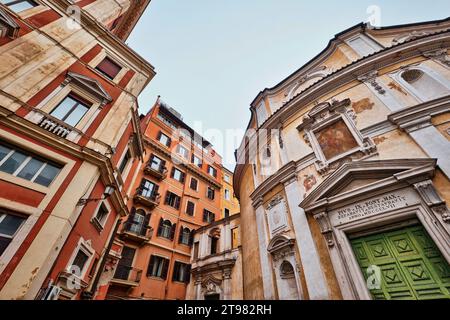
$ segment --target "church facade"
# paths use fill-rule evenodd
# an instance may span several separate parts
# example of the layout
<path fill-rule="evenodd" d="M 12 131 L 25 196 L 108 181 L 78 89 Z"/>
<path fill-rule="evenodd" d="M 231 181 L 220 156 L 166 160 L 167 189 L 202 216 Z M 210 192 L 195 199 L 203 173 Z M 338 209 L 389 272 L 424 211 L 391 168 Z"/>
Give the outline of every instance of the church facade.
<path fill-rule="evenodd" d="M 361 24 L 337 34 L 324 51 L 274 87 L 262 91 L 251 104 L 252 115 L 245 138 L 237 152 L 234 187 L 241 206 L 242 246 L 244 299 L 331 299 L 342 300 L 401 299 L 416 300 L 450 298 L 450 212 L 447 205 L 450 198 L 450 32 L 450 19 L 381 28 Z"/>

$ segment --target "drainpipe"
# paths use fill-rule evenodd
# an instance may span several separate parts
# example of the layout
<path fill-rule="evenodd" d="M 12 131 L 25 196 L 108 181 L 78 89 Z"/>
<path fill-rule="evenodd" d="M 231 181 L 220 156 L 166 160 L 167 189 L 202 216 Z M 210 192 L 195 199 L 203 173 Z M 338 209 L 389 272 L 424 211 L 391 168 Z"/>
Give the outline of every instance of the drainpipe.
<path fill-rule="evenodd" d="M 86 291 L 82 293 L 81 298 L 84 300 L 92 300 L 95 296 L 100 278 L 103 272 L 110 252 L 118 230 L 121 223 L 121 219 L 119 218 L 116 223 L 115 227 L 110 240 L 107 247 L 102 259 L 100 266 L 93 283 L 90 291 Z"/>

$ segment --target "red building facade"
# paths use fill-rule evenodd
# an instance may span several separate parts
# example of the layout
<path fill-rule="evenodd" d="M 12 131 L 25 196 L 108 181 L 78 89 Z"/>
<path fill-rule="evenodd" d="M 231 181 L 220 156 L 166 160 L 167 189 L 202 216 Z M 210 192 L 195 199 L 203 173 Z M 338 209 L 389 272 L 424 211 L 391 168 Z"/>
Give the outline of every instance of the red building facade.
<path fill-rule="evenodd" d="M 137 97 L 155 74 L 153 67 L 123 43 L 151 1 L 55 0 L 12 1 L 2 0 L 0 4 L 0 299 L 55 299 L 104 298 L 109 280 L 107 275 L 119 258 L 111 254 L 114 248 L 113 237 L 121 218 L 129 214 L 128 201 L 134 195 L 135 172 L 141 167 L 144 158 L 144 149 L 138 113 Z"/>
<path fill-rule="evenodd" d="M 115 243 L 115 252 L 122 257 L 110 283 L 107 299 L 185 299 L 190 273 L 191 249 L 195 251 L 193 239 L 194 231 L 220 218 L 221 206 L 222 170 L 222 160 L 209 143 L 185 123 L 177 112 L 159 100 L 149 113 L 141 119 L 145 148 L 145 160 L 134 181 L 131 214 L 120 227 Z"/>

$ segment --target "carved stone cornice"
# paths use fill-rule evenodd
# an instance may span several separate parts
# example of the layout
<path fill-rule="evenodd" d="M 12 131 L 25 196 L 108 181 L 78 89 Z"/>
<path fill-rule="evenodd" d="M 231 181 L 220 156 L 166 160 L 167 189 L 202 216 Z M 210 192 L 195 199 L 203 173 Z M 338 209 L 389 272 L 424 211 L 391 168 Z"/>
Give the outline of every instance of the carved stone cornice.
<path fill-rule="evenodd" d="M 432 180 L 426 180 L 421 182 L 414 184 L 414 187 L 421 197 L 424 202 L 438 215 L 442 216 L 443 221 L 450 224 L 450 212 L 444 200 L 440 196 L 433 184 Z"/>
<path fill-rule="evenodd" d="M 358 80 L 371 86 L 381 95 L 385 94 L 386 92 L 386 90 L 377 82 L 378 71 L 374 70 L 357 78 Z"/>
<path fill-rule="evenodd" d="M 450 95 L 448 95 L 443 97 L 410 107 L 403 109 L 388 116 L 388 120 L 402 129 L 409 133 L 432 125 L 431 122 L 432 117 L 449 111 L 450 105 Z"/>
<path fill-rule="evenodd" d="M 313 165 L 315 160 L 315 156 L 313 152 L 303 158 L 297 161 L 292 161 L 288 163 L 280 169 L 274 174 L 269 177 L 260 184 L 250 196 L 254 203 L 254 207 L 256 209 L 255 202 L 259 198 L 263 197 L 274 188 L 278 185 L 282 184 L 286 186 L 298 180 L 297 172 L 303 169 L 308 166 Z"/>
<path fill-rule="evenodd" d="M 431 59 L 435 60 L 447 67 L 450 67 L 450 58 L 448 54 L 448 49 L 437 49 L 439 50 L 428 51 L 423 53 L 424 56 Z"/>

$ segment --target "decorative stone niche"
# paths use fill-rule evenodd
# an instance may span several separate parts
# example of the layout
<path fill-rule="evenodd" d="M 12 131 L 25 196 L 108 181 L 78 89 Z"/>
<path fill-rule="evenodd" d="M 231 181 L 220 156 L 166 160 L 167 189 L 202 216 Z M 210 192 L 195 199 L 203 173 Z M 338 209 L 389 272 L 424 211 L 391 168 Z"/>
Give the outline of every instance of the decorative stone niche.
<path fill-rule="evenodd" d="M 350 98 L 342 101 L 334 101 L 331 103 L 322 103 L 313 108 L 304 118 L 302 123 L 297 127 L 298 131 L 304 133 L 303 137 L 313 150 L 317 158 L 316 167 L 319 173 L 326 174 L 331 170 L 336 169 L 344 163 L 366 158 L 376 152 L 376 146 L 371 138 L 363 136 L 356 126 L 356 118 L 354 110 L 351 107 L 351 103 Z"/>
<path fill-rule="evenodd" d="M 266 209 L 268 222 L 271 236 L 273 237 L 283 232 L 288 230 L 287 212 L 287 208 L 286 203 L 284 199 L 280 194 L 270 201 Z"/>

